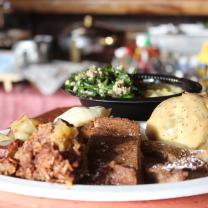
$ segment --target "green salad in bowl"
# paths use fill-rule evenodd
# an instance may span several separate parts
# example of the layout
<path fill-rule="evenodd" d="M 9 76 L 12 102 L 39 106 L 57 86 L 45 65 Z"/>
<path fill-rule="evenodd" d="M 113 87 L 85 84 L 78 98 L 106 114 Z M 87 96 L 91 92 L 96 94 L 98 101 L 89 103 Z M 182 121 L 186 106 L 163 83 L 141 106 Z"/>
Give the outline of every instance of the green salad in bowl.
<path fill-rule="evenodd" d="M 133 98 L 140 93 L 139 88 L 135 86 L 134 82 L 129 74 L 121 67 L 114 67 L 109 65 L 102 68 L 94 66 L 92 66 L 85 70 L 85 71 L 73 74 L 65 83 L 65 90 L 72 92 L 81 97 L 100 97 L 107 98 L 105 97 L 120 98 Z"/>

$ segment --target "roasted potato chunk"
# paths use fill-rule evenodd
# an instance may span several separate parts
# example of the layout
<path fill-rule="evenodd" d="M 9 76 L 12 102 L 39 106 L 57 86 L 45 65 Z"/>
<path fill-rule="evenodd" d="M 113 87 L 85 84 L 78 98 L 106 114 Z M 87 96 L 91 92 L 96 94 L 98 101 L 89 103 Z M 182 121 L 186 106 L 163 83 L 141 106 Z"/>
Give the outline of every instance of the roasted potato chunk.
<path fill-rule="evenodd" d="M 51 135 L 51 141 L 56 145 L 57 145 L 60 151 L 66 151 L 72 147 L 74 143 L 73 144 L 73 139 L 77 138 L 78 132 L 77 128 L 68 126 L 67 124 L 60 120 L 55 124 L 55 126 L 53 132 Z"/>
<path fill-rule="evenodd" d="M 12 138 L 6 135 L 0 133 L 0 145 L 6 145 L 13 140 Z"/>
<path fill-rule="evenodd" d="M 26 140 L 30 137 L 33 132 L 37 131 L 37 127 L 39 123 L 37 120 L 29 118 L 30 117 L 24 116 L 19 119 L 11 123 L 9 135 L 12 139 L 17 139 L 25 141 Z"/>

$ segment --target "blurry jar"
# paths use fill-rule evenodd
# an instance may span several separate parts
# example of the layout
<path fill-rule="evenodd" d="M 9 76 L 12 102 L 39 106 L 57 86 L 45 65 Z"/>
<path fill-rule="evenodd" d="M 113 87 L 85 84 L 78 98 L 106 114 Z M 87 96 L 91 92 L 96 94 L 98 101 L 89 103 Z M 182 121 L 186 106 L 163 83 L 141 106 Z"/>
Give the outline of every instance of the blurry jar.
<path fill-rule="evenodd" d="M 127 72 L 131 74 L 137 72 L 138 70 L 138 65 L 136 60 L 133 56 L 133 54 L 131 50 L 129 48 L 125 47 L 121 47 L 117 49 L 116 49 L 114 53 L 114 57 L 112 61 L 112 65 L 115 66 L 122 66 Z"/>
<path fill-rule="evenodd" d="M 53 39 L 51 35 L 36 35 L 34 38 L 34 40 L 37 46 L 37 49 L 39 57 L 39 62 L 41 63 L 45 63 L 49 62 L 50 58 L 50 54 L 52 42 Z"/>
<path fill-rule="evenodd" d="M 124 37 L 124 33 L 119 31 L 113 30 L 96 25 L 93 20 L 92 16 L 86 15 L 82 24 L 77 26 L 77 25 L 72 28 L 66 28 L 65 30 L 59 38 L 59 44 L 62 50 L 63 51 L 69 54 L 69 59 L 74 62 L 78 62 L 82 60 L 90 60 L 103 62 L 107 62 L 109 63 L 112 59 L 114 51 L 116 48 L 121 46 Z"/>
<path fill-rule="evenodd" d="M 160 52 L 158 48 L 152 45 L 150 37 L 148 33 L 139 33 L 136 38 L 136 43 L 137 49 L 136 47 L 134 55 L 138 61 L 139 68 L 141 73 L 152 73 L 153 71 L 152 62 L 155 58 L 159 57 Z"/>
<path fill-rule="evenodd" d="M 31 64 L 35 64 L 39 63 L 39 57 L 37 44 L 32 40 L 23 40 L 25 41 L 20 41 L 13 46 L 13 50 L 15 55 L 16 63 L 18 69 L 25 68 Z"/>

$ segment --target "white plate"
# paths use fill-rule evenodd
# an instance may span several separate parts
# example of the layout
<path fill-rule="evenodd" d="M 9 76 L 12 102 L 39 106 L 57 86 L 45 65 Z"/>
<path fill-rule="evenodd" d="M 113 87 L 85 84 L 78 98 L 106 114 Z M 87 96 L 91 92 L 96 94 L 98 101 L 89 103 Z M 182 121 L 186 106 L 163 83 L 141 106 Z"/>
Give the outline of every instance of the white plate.
<path fill-rule="evenodd" d="M 204 194 L 208 193 L 208 177 L 180 182 L 174 183 L 161 184 L 139 185 L 111 186 L 113 185 L 75 185 L 70 188 L 68 188 L 64 185 L 41 182 L 22 179 L 6 176 L 0 176 L 0 191 L 8 192 L 30 196 L 38 197 L 42 197 L 54 199 L 76 200 L 83 201 L 130 201 L 153 200 L 166 199 L 189 196 Z M 6 133 L 6 131 L 2 131 L 2 133 Z"/>

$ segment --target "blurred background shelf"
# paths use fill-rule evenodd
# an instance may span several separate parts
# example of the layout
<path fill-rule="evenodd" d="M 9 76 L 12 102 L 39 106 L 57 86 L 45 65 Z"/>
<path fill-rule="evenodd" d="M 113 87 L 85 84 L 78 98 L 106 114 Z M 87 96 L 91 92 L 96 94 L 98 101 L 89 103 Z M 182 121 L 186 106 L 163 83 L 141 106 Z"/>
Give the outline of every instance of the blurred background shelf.
<path fill-rule="evenodd" d="M 84 14 L 88 13 L 93 14 L 109 14 L 113 15 L 133 14 L 145 14 L 162 15 L 166 15 L 203 16 L 208 16 L 208 1 L 204 0 L 156 0 L 158 1 L 152 0 L 101 0 L 97 1 L 93 0 L 40 0 L 41 1 L 33 0 L 11 0 L 12 7 L 17 11 L 26 12 L 50 13 L 69 14 Z"/>

